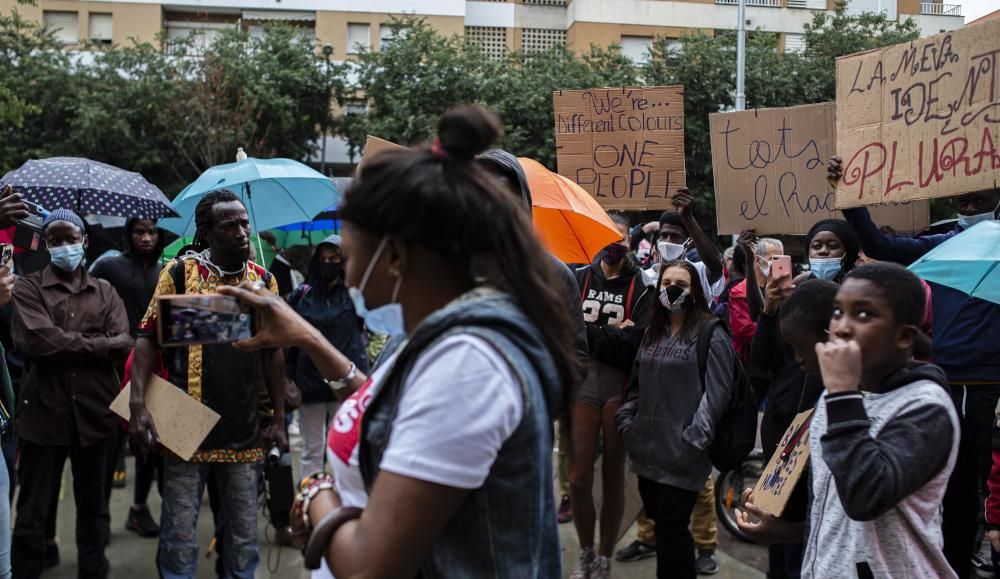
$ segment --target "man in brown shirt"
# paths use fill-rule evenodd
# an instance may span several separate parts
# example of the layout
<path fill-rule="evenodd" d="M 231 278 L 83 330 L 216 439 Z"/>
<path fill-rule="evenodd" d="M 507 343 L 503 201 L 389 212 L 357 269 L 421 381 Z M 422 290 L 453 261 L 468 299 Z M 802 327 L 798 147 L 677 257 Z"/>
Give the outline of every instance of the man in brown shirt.
<path fill-rule="evenodd" d="M 13 293 L 14 313 L 11 330 L 14 344 L 27 358 L 18 407 L 18 433 L 20 440 L 19 478 L 20 486 L 12 548 L 13 576 L 19 579 L 40 577 L 44 565 L 46 521 L 54 502 L 67 456 L 71 462 L 75 498 L 79 577 L 106 578 L 110 568 L 104 553 L 109 531 L 108 499 L 105 490 L 113 453 L 114 434 L 121 422 L 108 408 L 121 387 L 114 362 L 127 356 L 132 344 L 126 312 L 119 296 L 108 282 L 88 276 L 82 259 L 87 240 L 82 219 L 68 210 L 55 210 L 46 218 L 43 233 L 52 262 L 42 270 L 18 279 Z"/>

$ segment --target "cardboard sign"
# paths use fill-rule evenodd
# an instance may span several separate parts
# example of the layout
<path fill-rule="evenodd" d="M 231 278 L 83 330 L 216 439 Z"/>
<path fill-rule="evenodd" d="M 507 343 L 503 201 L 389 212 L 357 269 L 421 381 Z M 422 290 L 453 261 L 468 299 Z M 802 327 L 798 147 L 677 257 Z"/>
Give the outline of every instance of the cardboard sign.
<path fill-rule="evenodd" d="M 911 42 L 837 59 L 837 149 L 844 162 L 843 176 L 837 188 L 837 207 L 850 207 L 903 200 L 937 198 L 996 187 L 1000 182 L 1000 20 L 992 20 Z"/>
<path fill-rule="evenodd" d="M 814 223 L 823 219 L 842 217 L 835 207 L 835 191 L 826 178 L 828 160 L 834 153 L 835 107 L 833 102 L 793 107 L 710 114 L 710 127 L 718 230 L 720 234 L 737 234 L 751 227 L 761 234 L 806 234 Z M 929 203 L 921 201 L 899 203 L 873 208 L 873 219 L 881 226 L 888 226 L 898 231 L 911 232 L 923 230 L 929 224 Z"/>
<path fill-rule="evenodd" d="M 643 510 L 643 503 L 639 492 L 637 475 L 626 467 L 625 478 L 625 501 L 622 520 L 615 541 L 616 545 L 636 521 Z M 595 465 L 593 494 L 596 512 L 600 513 L 603 502 L 603 487 L 602 462 L 599 458 Z"/>
<path fill-rule="evenodd" d="M 158 435 L 160 444 L 180 458 L 186 461 L 196 452 L 211 430 L 220 419 L 220 415 L 208 407 L 192 398 L 179 388 L 153 374 L 147 385 L 145 395 L 146 407 L 151 416 Z M 125 420 L 129 420 L 130 414 L 129 402 L 131 387 L 129 382 L 111 403 L 110 409 Z"/>
<path fill-rule="evenodd" d="M 639 88 L 609 88 L 553 92 L 558 172 L 583 187 L 606 209 L 639 210 L 672 208 L 671 198 L 685 183 L 683 86 Z"/>
<path fill-rule="evenodd" d="M 781 516 L 790 497 L 808 462 L 810 453 L 808 424 L 813 413 L 811 409 L 798 414 L 781 439 L 773 456 L 763 471 L 753 491 L 753 501 L 756 506 L 777 517 Z"/>
<path fill-rule="evenodd" d="M 359 174 L 365 162 L 381 152 L 389 150 L 406 149 L 405 147 L 380 138 L 369 135 L 368 134 L 361 158 L 356 168 L 356 175 Z"/>

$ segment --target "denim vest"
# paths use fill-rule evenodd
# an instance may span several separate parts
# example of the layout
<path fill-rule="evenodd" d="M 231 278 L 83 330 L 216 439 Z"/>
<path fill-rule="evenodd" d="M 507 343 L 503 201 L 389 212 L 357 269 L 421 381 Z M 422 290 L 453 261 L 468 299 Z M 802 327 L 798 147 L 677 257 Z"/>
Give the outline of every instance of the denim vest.
<path fill-rule="evenodd" d="M 552 431 L 543 383 L 558 384 L 557 372 L 538 331 L 506 295 L 492 290 L 474 290 L 428 317 L 409 339 L 364 414 L 359 454 L 360 468 L 369 492 L 378 473 L 378 466 L 389 441 L 404 383 L 420 354 L 446 337 L 458 334 L 472 334 L 484 340 L 506 359 L 520 384 L 523 395 L 524 411 L 520 424 L 502 446 L 483 486 L 470 492 L 435 541 L 418 574 L 423 579 L 443 577 L 545 579 L 562 577 L 561 551 L 555 514 L 552 466 Z"/>

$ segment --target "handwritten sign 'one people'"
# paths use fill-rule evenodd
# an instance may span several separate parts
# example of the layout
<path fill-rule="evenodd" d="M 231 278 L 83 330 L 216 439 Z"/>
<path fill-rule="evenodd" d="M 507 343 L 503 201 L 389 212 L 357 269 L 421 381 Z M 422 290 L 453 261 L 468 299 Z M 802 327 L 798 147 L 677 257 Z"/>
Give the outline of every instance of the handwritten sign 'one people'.
<path fill-rule="evenodd" d="M 736 234 L 751 227 L 763 234 L 805 234 L 818 220 L 841 217 L 835 206 L 835 191 L 826 179 L 827 161 L 834 152 L 835 106 L 832 102 L 794 107 L 710 114 L 710 125 L 718 230 L 722 234 Z M 928 225 L 930 207 L 926 201 L 898 203 L 872 209 L 876 222 L 899 231 L 920 231 Z"/>
<path fill-rule="evenodd" d="M 554 92 L 555 124 L 558 172 L 577 183 L 595 197 L 603 208 L 632 210 L 665 209 L 672 207 L 670 199 L 678 189 L 685 186 L 683 86 L 638 88 L 610 88 Z"/>
<path fill-rule="evenodd" d="M 993 20 L 919 40 L 837 59 L 837 149 L 846 164 L 837 191 L 837 207 L 851 207 L 898 200 L 935 198 L 992 188 L 1000 182 L 1000 20 Z"/>

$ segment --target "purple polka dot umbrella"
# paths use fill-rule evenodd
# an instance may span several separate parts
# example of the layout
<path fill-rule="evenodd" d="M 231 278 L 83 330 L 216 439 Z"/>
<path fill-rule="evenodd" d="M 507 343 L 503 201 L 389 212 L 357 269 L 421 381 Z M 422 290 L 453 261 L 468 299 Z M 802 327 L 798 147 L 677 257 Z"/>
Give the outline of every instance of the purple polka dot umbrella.
<path fill-rule="evenodd" d="M 9 185 L 27 200 L 38 204 L 50 211 L 59 208 L 70 209 L 81 215 L 98 215 L 155 219 L 178 216 L 169 201 L 161 191 L 139 174 L 88 159 L 68 157 L 55 157 L 50 159 L 31 160 L 0 178 L 0 188 Z"/>

